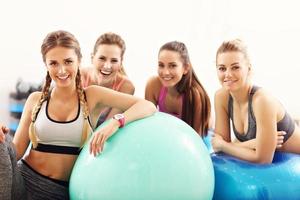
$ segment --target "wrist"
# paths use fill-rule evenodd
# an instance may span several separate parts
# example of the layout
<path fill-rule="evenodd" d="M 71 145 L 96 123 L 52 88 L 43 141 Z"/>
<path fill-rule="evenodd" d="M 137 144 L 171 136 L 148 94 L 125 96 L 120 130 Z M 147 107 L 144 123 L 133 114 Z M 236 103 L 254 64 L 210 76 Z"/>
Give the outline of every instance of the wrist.
<path fill-rule="evenodd" d="M 220 150 L 223 151 L 225 150 L 223 149 L 225 149 L 227 144 L 228 144 L 225 140 L 222 140 L 221 144 L 220 142 Z"/>
<path fill-rule="evenodd" d="M 115 120 L 118 124 L 120 129 L 121 128 L 125 125 L 125 116 L 122 114 L 120 113 L 113 116 L 114 122 Z"/>

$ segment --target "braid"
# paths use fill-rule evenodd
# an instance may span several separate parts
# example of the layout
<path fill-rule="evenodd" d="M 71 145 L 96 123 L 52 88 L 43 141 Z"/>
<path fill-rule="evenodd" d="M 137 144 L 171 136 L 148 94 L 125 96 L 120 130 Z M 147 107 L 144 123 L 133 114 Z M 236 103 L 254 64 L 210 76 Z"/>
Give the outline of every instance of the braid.
<path fill-rule="evenodd" d="M 46 81 L 42 90 L 42 94 L 39 100 L 35 106 L 32 113 L 31 118 L 31 122 L 29 128 L 29 137 L 31 141 L 34 148 L 38 147 L 37 146 L 37 138 L 34 126 L 35 120 L 36 122 L 37 115 L 41 107 L 43 102 L 48 99 L 49 94 L 49 90 L 51 83 L 52 80 L 49 74 L 49 72 L 47 72 L 46 79 Z"/>
<path fill-rule="evenodd" d="M 87 139 L 91 130 L 91 128 L 88 121 L 89 112 L 87 104 L 85 97 L 83 88 L 82 88 L 80 71 L 78 68 L 78 72 L 76 78 L 76 87 L 80 104 L 83 109 L 84 123 L 82 133 L 81 141 L 81 145 L 85 144 L 84 143 Z"/>

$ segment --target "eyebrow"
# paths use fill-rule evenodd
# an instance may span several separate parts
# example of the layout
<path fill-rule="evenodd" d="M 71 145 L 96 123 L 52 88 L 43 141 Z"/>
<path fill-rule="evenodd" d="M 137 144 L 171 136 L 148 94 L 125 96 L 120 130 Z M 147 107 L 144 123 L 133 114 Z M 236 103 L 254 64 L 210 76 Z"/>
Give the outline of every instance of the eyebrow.
<path fill-rule="evenodd" d="M 232 63 L 231 66 L 239 64 L 239 62 L 234 62 L 236 63 Z"/>

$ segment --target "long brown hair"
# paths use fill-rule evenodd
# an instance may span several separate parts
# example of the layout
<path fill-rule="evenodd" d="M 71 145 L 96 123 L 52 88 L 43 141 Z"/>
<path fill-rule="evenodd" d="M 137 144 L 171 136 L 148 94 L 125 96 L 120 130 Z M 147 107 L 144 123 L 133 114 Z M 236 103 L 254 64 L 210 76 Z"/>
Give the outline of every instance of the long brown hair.
<path fill-rule="evenodd" d="M 192 127 L 196 130 L 201 130 L 197 133 L 201 136 L 206 136 L 208 131 L 211 111 L 211 106 L 209 97 L 207 93 L 197 77 L 192 67 L 189 56 L 188 51 L 185 44 L 181 42 L 176 41 L 172 41 L 165 44 L 161 47 L 159 53 L 163 50 L 167 50 L 177 52 L 180 56 L 184 66 L 188 69 L 188 72 L 182 76 L 182 79 L 175 85 L 177 92 L 184 95 L 184 101 L 182 107 L 182 119 Z M 200 96 L 199 102 L 201 109 L 200 113 L 194 113 L 196 107 L 195 103 L 197 102 L 195 98 L 198 96 Z M 194 120 L 196 115 L 200 115 L 200 127 L 194 127 Z"/>
<path fill-rule="evenodd" d="M 45 63 L 46 58 L 46 54 L 52 49 L 58 46 L 68 48 L 74 49 L 79 61 L 81 60 L 82 56 L 79 44 L 76 38 L 70 33 L 65 31 L 61 30 L 49 33 L 43 41 L 41 48 L 42 58 Z M 47 71 L 46 80 L 42 90 L 42 94 L 38 102 L 33 109 L 31 119 L 31 123 L 29 129 L 29 136 L 34 148 L 37 146 L 37 136 L 36 136 L 34 124 L 36 120 L 39 111 L 41 107 L 43 102 L 49 99 L 50 89 L 52 79 Z M 82 132 L 81 146 L 87 139 L 90 131 L 90 127 L 88 121 L 88 117 L 89 113 L 87 103 L 84 96 L 84 91 L 81 85 L 81 81 L 79 67 L 76 77 L 76 89 L 78 94 L 78 98 L 83 109 L 84 121 L 84 126 Z"/>
<path fill-rule="evenodd" d="M 105 33 L 99 36 L 100 37 L 96 40 L 93 51 L 93 54 L 96 54 L 97 50 L 99 46 L 99 45 L 103 44 L 112 45 L 117 45 L 121 50 L 121 64 L 120 73 L 124 75 L 126 75 L 125 68 L 124 70 L 123 63 L 123 59 L 126 48 L 125 42 L 124 41 L 121 37 L 120 35 L 110 32 L 106 33 Z"/>

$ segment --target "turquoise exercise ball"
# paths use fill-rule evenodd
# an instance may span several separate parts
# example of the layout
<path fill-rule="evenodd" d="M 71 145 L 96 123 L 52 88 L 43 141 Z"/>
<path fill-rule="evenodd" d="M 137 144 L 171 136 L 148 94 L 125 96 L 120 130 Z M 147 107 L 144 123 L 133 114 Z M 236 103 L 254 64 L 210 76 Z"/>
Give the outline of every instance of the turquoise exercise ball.
<path fill-rule="evenodd" d="M 71 175 L 69 188 L 70 190 L 70 198 L 74 200 L 184 200 L 193 200 L 212 199 L 214 190 L 214 172 L 211 158 L 205 145 L 202 140 L 191 127 L 181 120 L 168 114 L 158 112 L 150 117 L 135 121 L 118 130 L 105 144 L 103 152 L 99 155 L 95 157 L 89 153 L 89 143 L 84 146 L 75 164 Z"/>

